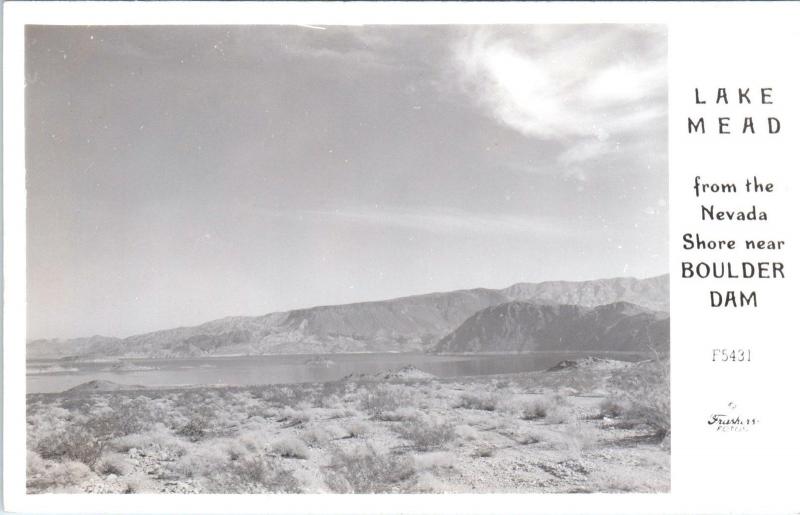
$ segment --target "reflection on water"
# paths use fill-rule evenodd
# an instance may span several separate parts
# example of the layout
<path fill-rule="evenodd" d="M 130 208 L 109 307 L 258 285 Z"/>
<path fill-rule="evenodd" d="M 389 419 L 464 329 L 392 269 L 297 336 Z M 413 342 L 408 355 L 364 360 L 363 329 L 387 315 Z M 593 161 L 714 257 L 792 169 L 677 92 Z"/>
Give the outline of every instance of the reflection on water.
<path fill-rule="evenodd" d="M 547 352 L 521 354 L 489 355 L 431 355 L 420 353 L 396 353 L 309 355 L 285 355 L 246 357 L 227 357 L 153 360 L 141 359 L 99 363 L 91 362 L 32 360 L 28 362 L 27 377 L 27 393 L 59 392 L 91 380 L 106 380 L 124 384 L 152 386 L 205 385 L 246 385 L 333 381 L 350 374 L 369 374 L 410 365 L 440 377 L 450 377 L 524 372 L 548 368 L 565 359 L 577 359 L 591 355 L 615 359 L 632 360 L 644 359 L 644 356 L 626 353 Z"/>

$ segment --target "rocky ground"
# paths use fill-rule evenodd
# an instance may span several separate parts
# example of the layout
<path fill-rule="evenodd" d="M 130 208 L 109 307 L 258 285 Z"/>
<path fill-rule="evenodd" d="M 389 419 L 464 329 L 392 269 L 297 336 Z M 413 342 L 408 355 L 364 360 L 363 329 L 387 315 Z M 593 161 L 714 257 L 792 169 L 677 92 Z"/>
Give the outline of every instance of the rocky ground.
<path fill-rule="evenodd" d="M 28 493 L 57 492 L 117 493 L 396 492 L 659 492 L 669 491 L 669 418 L 668 371 L 653 361 L 633 364 L 603 360 L 564 363 L 550 371 L 441 380 L 412 369 L 347 378 L 337 382 L 238 388 L 196 388 L 161 390 L 118 390 L 95 387 L 57 394 L 28 395 Z"/>

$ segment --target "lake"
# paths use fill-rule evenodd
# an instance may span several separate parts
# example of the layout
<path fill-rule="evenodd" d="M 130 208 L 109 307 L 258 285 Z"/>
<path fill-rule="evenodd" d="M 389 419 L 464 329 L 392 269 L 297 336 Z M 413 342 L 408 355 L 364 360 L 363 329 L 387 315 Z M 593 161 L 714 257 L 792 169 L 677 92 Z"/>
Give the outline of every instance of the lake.
<path fill-rule="evenodd" d="M 212 385 L 250 385 L 334 381 L 350 374 L 370 374 L 410 365 L 439 377 L 452 377 L 527 372 L 549 368 L 564 360 L 593 356 L 632 361 L 646 358 L 644 356 L 630 353 L 543 352 L 520 354 L 464 355 L 433 355 L 421 353 L 393 353 L 306 355 L 287 355 L 169 359 L 132 359 L 101 362 L 86 362 L 51 360 L 29 360 L 27 364 L 27 393 L 43 393 L 60 392 L 91 380 L 107 380 L 122 384 L 139 385 L 154 387 Z"/>

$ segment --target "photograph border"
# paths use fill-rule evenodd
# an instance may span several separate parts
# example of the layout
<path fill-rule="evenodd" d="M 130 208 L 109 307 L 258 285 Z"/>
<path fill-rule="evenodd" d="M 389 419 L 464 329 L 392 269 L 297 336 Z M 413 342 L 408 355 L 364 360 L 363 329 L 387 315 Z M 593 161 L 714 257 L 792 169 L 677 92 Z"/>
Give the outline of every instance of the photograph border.
<path fill-rule="evenodd" d="M 76 513 L 99 512 L 156 513 L 174 512 L 217 513 L 230 512 L 232 507 L 239 513 L 432 513 L 621 513 L 715 511 L 742 511 L 797 507 L 794 492 L 786 492 L 785 497 L 762 502 L 735 496 L 727 500 L 716 497 L 697 498 L 675 479 L 694 465 L 691 459 L 692 442 L 685 439 L 686 418 L 673 416 L 672 493 L 646 494 L 405 494 L 348 495 L 336 494 L 259 494 L 229 495 L 213 494 L 127 495 L 63 494 L 31 495 L 25 494 L 25 415 L 26 225 L 24 101 L 24 28 L 25 24 L 90 25 L 178 25 L 273 24 L 277 25 L 440 24 L 543 24 L 580 23 L 667 24 L 671 54 L 676 29 L 690 31 L 718 22 L 724 8 L 724 21 L 744 27 L 762 15 L 788 31 L 799 13 L 797 4 L 771 5 L 768 12 L 763 5 L 696 3 L 686 4 L 562 2 L 536 4 L 516 3 L 370 3 L 303 3 L 269 2 L 261 4 L 212 2 L 114 3 L 92 2 L 9 2 L 4 4 L 4 120 L 3 194 L 4 236 L 3 421 L 3 488 L 5 509 L 12 511 Z M 672 119 L 673 78 L 670 58 L 669 81 L 670 115 Z M 679 360 L 674 360 L 672 379 L 680 375 Z M 672 381 L 672 404 L 674 413 L 676 385 Z M 671 292 L 677 283 L 671 278 Z M 670 201 L 670 220 L 674 208 Z"/>

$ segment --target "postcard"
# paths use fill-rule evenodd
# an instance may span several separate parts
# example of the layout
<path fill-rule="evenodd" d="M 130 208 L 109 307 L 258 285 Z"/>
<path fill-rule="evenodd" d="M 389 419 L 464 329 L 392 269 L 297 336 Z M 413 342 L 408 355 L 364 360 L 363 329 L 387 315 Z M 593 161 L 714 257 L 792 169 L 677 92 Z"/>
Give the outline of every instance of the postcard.
<path fill-rule="evenodd" d="M 3 496 L 7 511 L 41 513 L 747 513 L 797 512 L 799 351 L 795 337 L 800 73 L 796 64 L 798 3 L 619 3 L 7 2 L 4 6 L 4 145 Z"/>

